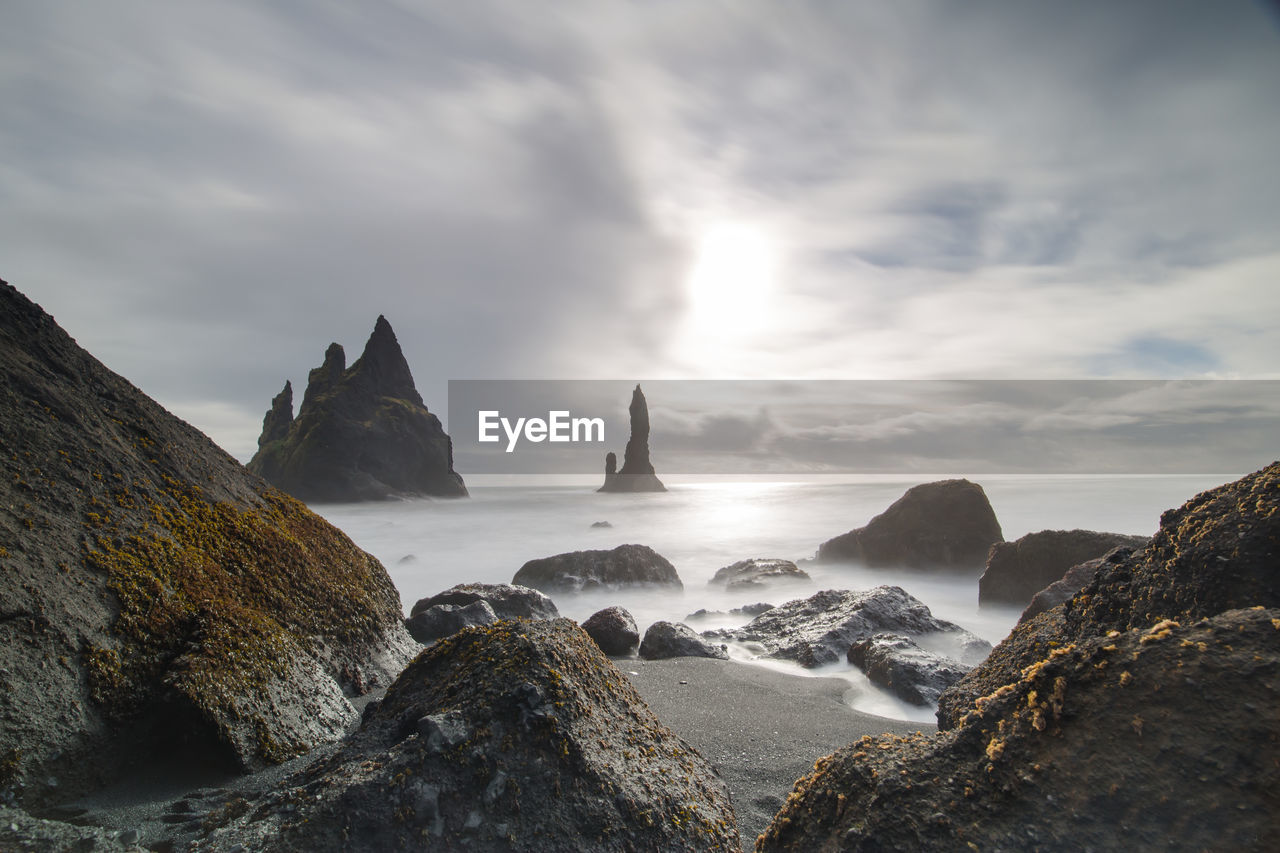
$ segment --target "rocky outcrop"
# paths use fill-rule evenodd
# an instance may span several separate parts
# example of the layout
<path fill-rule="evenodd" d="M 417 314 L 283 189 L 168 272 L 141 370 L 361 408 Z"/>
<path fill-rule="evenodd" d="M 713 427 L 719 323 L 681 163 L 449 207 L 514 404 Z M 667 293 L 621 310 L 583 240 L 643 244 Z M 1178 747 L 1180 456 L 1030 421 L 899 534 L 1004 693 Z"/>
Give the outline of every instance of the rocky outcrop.
<path fill-rule="evenodd" d="M 817 762 L 812 773 L 802 779 L 757 845 L 756 851 L 872 850 L 1145 850 L 1178 851 L 1270 849 L 1280 830 L 1280 766 L 1273 760 L 1280 737 L 1280 642 L 1280 610 L 1233 610 L 1189 624 L 1164 623 L 1062 645 L 972 706 L 961 726 L 938 735 L 866 737 Z"/>
<path fill-rule="evenodd" d="M 546 595 L 535 589 L 525 586 L 501 584 L 463 583 L 428 598 L 422 599 L 415 603 L 410 613 L 411 618 L 433 607 L 443 605 L 466 606 L 479 601 L 487 603 L 499 619 L 551 619 L 559 617 L 559 612 L 553 601 Z"/>
<path fill-rule="evenodd" d="M 616 589 L 640 586 L 653 586 L 683 588 L 682 583 L 673 565 L 648 546 L 628 544 L 609 550 L 590 550 L 567 553 L 528 561 L 517 571 L 512 583 L 548 592 L 579 592 L 598 589 Z"/>
<path fill-rule="evenodd" d="M 640 643 L 640 637 L 637 625 L 631 613 L 624 608 L 617 606 L 611 606 L 595 613 L 582 623 L 582 628 L 597 644 L 605 654 L 614 657 L 630 655 Z"/>
<path fill-rule="evenodd" d="M 656 477 L 654 468 L 650 461 L 649 441 L 650 427 L 647 403 L 639 385 L 636 385 L 629 408 L 630 424 L 630 436 L 624 452 L 624 461 L 621 469 L 616 470 L 616 455 L 610 451 L 606 456 L 605 484 L 597 491 L 606 492 L 662 492 L 666 490 L 662 482 Z"/>
<path fill-rule="evenodd" d="M 981 486 L 964 479 L 953 479 L 914 486 L 888 508 L 865 526 L 829 540 L 818 547 L 818 561 L 852 561 L 872 567 L 941 568 L 977 573 L 984 565 L 991 545 L 1003 541 L 1001 528 Z"/>
<path fill-rule="evenodd" d="M 1078 530 L 1046 530 L 1028 534 L 1012 542 L 1000 542 L 991 547 L 984 572 L 979 581 L 979 604 L 1010 604 L 1025 606 L 1037 592 L 1062 578 L 1071 567 L 1102 556 L 1115 547 L 1142 548 L 1149 541 L 1148 537 Z"/>
<path fill-rule="evenodd" d="M 311 371 L 297 419 L 291 416 L 291 388 L 287 402 L 277 396 L 265 420 L 258 451 L 247 467 L 278 487 L 303 500 L 313 502 L 337 502 L 384 499 L 395 496 L 467 496 L 465 484 L 452 467 L 452 445 L 438 418 L 426 409 L 390 324 L 380 316 L 360 358 L 347 370 L 343 348 L 335 342 L 327 349 L 323 365 Z M 288 423 L 287 430 L 280 436 L 281 425 Z"/>
<path fill-rule="evenodd" d="M 686 625 L 667 621 L 658 621 L 649 626 L 640 645 L 639 651 L 640 657 L 650 660 L 655 660 L 679 657 L 704 657 L 728 660 L 728 652 L 726 646 L 710 643 Z"/>
<path fill-rule="evenodd" d="M 1026 621 L 1069 600 L 1095 577 L 1098 571 L 1105 565 L 1121 563 L 1130 557 L 1134 548 L 1121 546 L 1111 550 L 1101 557 L 1083 562 L 1072 567 L 1058 580 L 1036 593 L 1019 618 L 1019 622 Z"/>
<path fill-rule="evenodd" d="M 1017 679 L 1022 670 L 1047 656 L 1055 648 L 1117 631 L 1147 628 L 1167 618 L 1187 623 L 1228 610 L 1253 606 L 1280 607 L 1280 481 L 1280 463 L 1197 496 L 1178 509 L 1166 511 L 1150 544 L 1115 563 L 1106 563 L 1071 600 L 1018 624 L 986 661 L 939 699 L 939 727 L 953 727 L 976 700 Z"/>
<path fill-rule="evenodd" d="M 754 617 L 774 608 L 773 604 L 758 602 L 733 608 L 728 611 L 710 611 L 704 608 L 693 612 L 686 616 L 686 620 L 704 620 L 716 617 Z"/>
<path fill-rule="evenodd" d="M 319 761 L 252 806 L 251 812 L 214 831 L 209 849 L 229 850 L 236 844 L 261 851 L 379 851 L 409 849 L 500 851 L 587 851 L 620 850 L 738 851 L 740 847 L 728 791 L 706 761 L 656 719 L 627 680 L 576 625 L 564 619 L 529 623 L 503 622 L 489 628 L 464 631 L 426 650 L 400 677 L 357 732 L 335 755 Z"/>
<path fill-rule="evenodd" d="M 258 440 L 259 449 L 271 443 L 284 440 L 287 436 L 293 422 L 293 392 L 291 382 L 286 380 L 284 388 L 277 396 L 272 399 L 271 407 L 264 417 L 262 431 Z"/>
<path fill-rule="evenodd" d="M 847 655 L 848 662 L 863 670 L 871 681 L 885 688 L 904 701 L 920 706 L 935 706 L 942 692 L 960 680 L 973 666 L 922 648 L 911 638 L 896 634 L 878 633 L 870 638 L 853 644 Z"/>
<path fill-rule="evenodd" d="M 863 740 L 817 762 L 758 843 L 757 850 L 927 850 L 964 845 L 982 849 L 1108 849 L 1121 826 L 1126 850 L 1269 850 L 1280 829 L 1280 767 L 1273 759 L 1280 736 L 1280 599 L 1276 567 L 1280 556 L 1280 462 L 1247 477 L 1199 495 L 1177 510 L 1166 511 L 1153 541 L 1142 551 L 1117 552 L 1072 599 L 1020 622 L 991 655 L 939 699 L 939 735 Z"/>
<path fill-rule="evenodd" d="M 67 797 L 109 781 L 122 772 L 142 773 L 153 756 L 180 750 L 191 767 L 253 768 L 284 760 L 340 736 L 358 718 L 347 697 L 390 682 L 417 648 L 401 625 L 399 597 L 382 565 L 302 504 L 256 478 L 194 428 L 176 418 L 81 349 L 49 316 L 7 284 L 0 287 L 0 563 L 0 788 L 31 804 Z"/>
<path fill-rule="evenodd" d="M 851 645 L 881 632 L 889 632 L 913 637 L 928 636 L 933 647 L 954 649 L 954 658 L 974 664 L 990 651 L 989 644 L 955 624 L 934 618 L 927 606 L 897 586 L 880 586 L 868 591 L 825 590 L 805 599 L 788 602 L 763 613 L 741 628 L 727 628 L 704 632 L 709 639 L 729 640 L 753 646 L 765 657 L 795 661 L 803 666 L 814 667 L 845 660 Z"/>
<path fill-rule="evenodd" d="M 493 609 L 486 601 L 478 600 L 466 605 L 439 604 L 419 611 L 404 623 L 411 636 L 420 643 L 427 645 L 468 627 L 487 626 L 500 620 Z"/>
<path fill-rule="evenodd" d="M 728 590 L 763 589 L 784 584 L 810 581 L 810 576 L 793 562 L 788 560 L 772 558 L 754 558 L 740 561 L 718 570 L 708 584 L 723 586 Z"/>

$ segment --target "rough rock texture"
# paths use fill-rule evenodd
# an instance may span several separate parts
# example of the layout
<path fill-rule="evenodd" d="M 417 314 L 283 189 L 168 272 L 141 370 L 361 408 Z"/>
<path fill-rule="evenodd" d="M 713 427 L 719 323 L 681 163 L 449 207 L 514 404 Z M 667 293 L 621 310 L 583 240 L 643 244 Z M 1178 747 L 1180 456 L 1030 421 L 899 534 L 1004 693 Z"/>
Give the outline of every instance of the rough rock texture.
<path fill-rule="evenodd" d="M 886 688 L 904 701 L 923 706 L 935 706 L 942 692 L 960 680 L 973 666 L 922 648 L 911 638 L 896 634 L 879 633 L 866 640 L 854 643 L 850 648 L 847 657 L 848 661 L 863 670 L 872 682 Z"/>
<path fill-rule="evenodd" d="M 757 845 L 756 851 L 1023 850 L 1263 851 L 1272 849 L 1280 831 L 1280 763 L 1275 762 L 1280 731 L 1280 610 L 1234 610 L 1184 626 L 1166 622 L 1062 645 L 977 702 L 960 727 L 938 735 L 866 737 L 817 762 L 812 773 L 802 779 Z"/>
<path fill-rule="evenodd" d="M 489 628 L 464 630 L 423 652 L 393 685 L 356 734 L 334 755 L 320 760 L 211 837 L 213 849 L 226 850 L 238 843 L 254 851 L 297 851 L 475 850 L 480 851 L 612 851 L 617 850 L 738 851 L 739 841 L 727 789 L 705 760 L 655 718 L 627 680 L 573 622 L 565 619 L 535 622 L 502 622 Z"/>
<path fill-rule="evenodd" d="M 1230 609 L 1253 606 L 1280 607 L 1280 463 L 1274 463 L 1257 473 L 1198 495 L 1179 508 L 1163 513 L 1158 531 L 1147 547 L 1103 568 L 1071 600 L 1017 625 L 986 661 L 939 699 L 939 727 L 950 728 L 971 707 L 974 700 L 1016 679 L 1021 670 L 1044 657 L 1057 645 L 1079 642 L 1115 630 L 1149 627 L 1166 618 L 1186 623 Z"/>
<path fill-rule="evenodd" d="M 667 490 L 655 474 L 655 469 L 651 463 L 648 443 L 650 427 L 647 403 L 639 385 L 636 385 L 629 408 L 630 424 L 630 436 L 624 452 L 624 461 L 621 469 L 616 470 L 616 455 L 610 451 L 606 456 L 605 484 L 597 491 L 606 492 L 662 492 Z"/>
<path fill-rule="evenodd" d="M 439 604 L 420 611 L 405 622 L 406 627 L 412 637 L 420 643 L 426 645 L 453 634 L 467 627 L 490 625 L 500 620 L 492 608 L 485 600 L 478 600 L 466 605 Z"/>
<path fill-rule="evenodd" d="M 686 625 L 667 621 L 658 621 L 649 626 L 640 645 L 639 652 L 640 656 L 648 660 L 655 660 L 679 657 L 704 657 L 728 660 L 727 649 L 723 646 L 710 643 Z"/>
<path fill-rule="evenodd" d="M 327 349 L 323 365 L 311 371 L 297 419 L 284 410 L 284 402 L 277 396 L 265 420 L 259 449 L 247 467 L 301 500 L 316 502 L 375 500 L 400 495 L 467 496 L 463 480 L 452 468 L 452 443 L 436 416 L 428 411 L 415 387 L 410 370 L 388 321 L 380 316 L 360 358 L 347 370 L 344 351 L 336 342 Z M 279 424 L 290 422 L 285 434 L 279 437 Z"/>
<path fill-rule="evenodd" d="M 597 644 L 607 656 L 628 656 L 634 651 L 641 641 L 637 625 L 631 613 L 624 608 L 617 606 L 611 606 L 595 613 L 582 623 L 582 628 Z"/>
<path fill-rule="evenodd" d="M 65 853 L 69 851 L 92 851 L 96 853 L 143 853 L 144 849 L 133 843 L 124 843 L 131 840 L 128 830 L 109 830 L 93 826 L 81 826 L 54 820 L 37 819 L 19 808 L 0 806 L 0 850 L 28 853 Z"/>
<path fill-rule="evenodd" d="M 610 550 L 590 550 L 566 553 L 527 561 L 517 573 L 511 582 L 547 592 L 577 592 L 596 589 L 614 589 L 638 586 L 656 586 L 682 588 L 683 584 L 671 563 L 652 549 L 644 545 L 625 544 Z"/>
<path fill-rule="evenodd" d="M 710 611 L 704 608 L 693 612 L 686 616 L 686 620 L 704 620 L 714 617 L 741 616 L 754 617 L 774 608 L 773 604 L 759 602 L 732 608 L 728 611 Z"/>
<path fill-rule="evenodd" d="M 845 660 L 851 645 L 883 631 L 914 637 L 929 636 L 933 646 L 954 648 L 960 660 L 977 663 L 990 651 L 990 644 L 952 623 L 934 618 L 926 605 L 896 586 L 880 586 L 868 591 L 824 590 L 806 599 L 791 601 L 763 613 L 741 628 L 727 628 L 704 632 L 705 637 L 754 644 L 765 657 L 792 660 L 808 668 Z"/>
<path fill-rule="evenodd" d="M 285 439 L 293 422 L 293 392 L 291 382 L 286 380 L 283 390 L 272 400 L 271 407 L 264 417 L 262 431 L 258 440 L 258 447 L 261 448 L 266 445 Z"/>
<path fill-rule="evenodd" d="M 983 567 L 992 544 L 1004 541 L 1000 526 L 981 486 L 964 479 L 953 479 L 914 486 L 888 508 L 865 526 L 829 540 L 818 547 L 818 561 L 854 561 L 873 567 L 945 568 L 976 573 Z"/>
<path fill-rule="evenodd" d="M 127 772 L 143 772 L 151 755 L 180 749 L 193 767 L 215 763 L 246 769 L 283 760 L 340 736 L 357 715 L 345 696 L 390 682 L 417 648 L 401 625 L 399 598 L 382 565 L 302 504 L 251 475 L 198 431 L 173 416 L 80 348 L 48 315 L 8 285 L 0 285 L 0 595 L 0 788 L 34 805 L 94 787 Z"/>
<path fill-rule="evenodd" d="M 433 596 L 417 601 L 411 611 L 411 617 L 438 605 L 465 606 L 477 601 L 484 601 L 490 605 L 498 619 L 550 619 L 559 617 L 559 612 L 553 601 L 540 591 L 528 587 L 503 584 L 464 583 L 459 584 Z"/>
<path fill-rule="evenodd" d="M 1141 548 L 1150 540 L 1146 537 L 1078 530 L 1046 530 L 1028 534 L 1012 542 L 1000 542 L 991 547 L 984 572 L 979 581 L 979 604 L 998 603 L 1024 605 L 1040 590 L 1059 580 L 1073 566 L 1102 556 L 1115 547 Z"/>
<path fill-rule="evenodd" d="M 1069 600 L 1095 577 L 1103 566 L 1122 562 L 1130 557 L 1134 549 L 1122 546 L 1111 550 L 1101 557 L 1083 562 L 1072 567 L 1058 580 L 1036 593 L 1019 618 L 1019 622 L 1027 621 L 1035 616 Z"/>
<path fill-rule="evenodd" d="M 718 570 L 708 584 L 724 586 L 728 590 L 761 589 L 781 584 L 808 581 L 811 577 L 793 562 L 785 559 L 765 558 L 754 558 L 740 561 Z"/>

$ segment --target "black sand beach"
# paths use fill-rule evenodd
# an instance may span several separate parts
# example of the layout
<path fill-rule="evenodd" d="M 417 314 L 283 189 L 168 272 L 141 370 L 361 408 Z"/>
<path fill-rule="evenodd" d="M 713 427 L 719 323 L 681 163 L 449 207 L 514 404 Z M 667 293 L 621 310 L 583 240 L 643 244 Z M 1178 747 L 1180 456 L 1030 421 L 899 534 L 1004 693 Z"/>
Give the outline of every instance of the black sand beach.
<path fill-rule="evenodd" d="M 614 660 L 662 722 L 700 751 L 713 764 L 732 792 L 744 849 L 749 849 L 782 805 L 796 780 L 810 771 L 815 760 L 865 735 L 891 732 L 901 734 L 934 728 L 925 724 L 896 721 L 855 711 L 842 701 L 850 685 L 841 679 L 799 676 L 747 664 L 703 658 L 678 658 L 654 661 L 626 659 Z"/>

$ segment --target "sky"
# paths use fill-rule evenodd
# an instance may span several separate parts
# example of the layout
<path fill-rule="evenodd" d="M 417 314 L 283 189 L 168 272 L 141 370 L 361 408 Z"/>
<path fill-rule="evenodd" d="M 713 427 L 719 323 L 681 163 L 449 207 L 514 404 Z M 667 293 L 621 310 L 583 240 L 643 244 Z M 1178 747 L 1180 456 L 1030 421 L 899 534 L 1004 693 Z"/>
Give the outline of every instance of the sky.
<path fill-rule="evenodd" d="M 845 379 L 1280 378 L 1280 14 L 1263 2 L 1172 0 L 809 2 L 374 0 L 370 2 L 8 2 L 0 37 L 0 276 L 43 306 L 90 352 L 244 461 L 252 454 L 269 400 L 291 378 L 298 393 L 332 340 L 356 357 L 380 313 L 394 326 L 428 407 L 445 410 L 448 379 Z"/>

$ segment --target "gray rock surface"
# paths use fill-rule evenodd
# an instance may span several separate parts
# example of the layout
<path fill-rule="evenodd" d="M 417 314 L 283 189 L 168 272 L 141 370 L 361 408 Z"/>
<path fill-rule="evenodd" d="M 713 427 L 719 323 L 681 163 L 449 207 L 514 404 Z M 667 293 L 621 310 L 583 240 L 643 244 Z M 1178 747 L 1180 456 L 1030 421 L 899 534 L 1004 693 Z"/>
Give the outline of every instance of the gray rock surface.
<path fill-rule="evenodd" d="M 766 657 L 791 660 L 809 668 L 845 660 L 851 645 L 881 632 L 890 632 L 913 637 L 928 636 L 932 645 L 955 648 L 955 658 L 975 664 L 990 651 L 990 644 L 953 623 L 934 618 L 927 606 L 897 586 L 880 586 L 868 591 L 824 590 L 810 597 L 789 602 L 767 611 L 740 628 L 725 628 L 704 632 L 703 636 L 713 640 L 726 640 L 748 644 Z"/>
<path fill-rule="evenodd" d="M 1113 549 L 1101 557 L 1083 562 L 1072 567 L 1058 580 L 1036 593 L 1019 618 L 1019 624 L 1026 621 L 1069 600 L 1092 580 L 1103 567 L 1122 563 L 1132 555 L 1134 548 L 1121 546 Z"/>
<path fill-rule="evenodd" d="M 631 613 L 624 608 L 617 606 L 612 606 L 596 612 L 582 623 L 582 628 L 600 647 L 605 654 L 613 657 L 630 655 L 640 643 L 640 637 L 637 625 Z"/>
<path fill-rule="evenodd" d="M 258 452 L 248 464 L 249 469 L 301 500 L 313 502 L 341 502 L 382 499 L 405 495 L 459 497 L 468 495 L 462 479 L 452 468 L 452 445 L 438 418 L 428 410 L 415 387 L 412 375 L 390 324 L 380 316 L 360 358 L 347 370 L 343 348 L 336 343 L 329 346 L 322 366 L 312 370 L 296 420 L 284 410 L 284 404 L 278 396 L 266 418 Z M 280 425 L 287 422 L 289 427 L 280 435 Z"/>
<path fill-rule="evenodd" d="M 771 558 L 750 558 L 718 569 L 708 584 L 722 586 L 729 590 L 762 589 L 787 584 L 792 584 L 809 581 L 811 577 L 790 560 Z"/>
<path fill-rule="evenodd" d="M 911 638 L 897 634 L 877 633 L 868 639 L 856 642 L 850 647 L 847 657 L 848 661 L 863 670 L 871 681 L 887 689 L 904 701 L 923 706 L 935 706 L 942 692 L 960 680 L 973 666 L 922 648 Z"/>
<path fill-rule="evenodd" d="M 500 851 L 601 851 L 612 850 L 739 851 L 740 843 L 728 790 L 695 750 L 655 719 L 634 688 L 581 629 L 567 619 L 505 623 L 454 635 L 427 649 L 404 672 L 362 726 L 334 755 L 319 760 L 255 803 L 250 813 L 232 817 L 213 829 L 209 849 L 226 850 L 239 843 L 254 851 L 379 851 L 409 849 Z"/>
<path fill-rule="evenodd" d="M 683 584 L 671 563 L 651 548 L 642 545 L 626 544 L 610 550 L 590 550 L 566 553 L 528 561 L 514 576 L 512 583 L 548 592 L 579 592 L 598 589 L 619 589 L 628 587 L 647 586 L 682 588 Z"/>
<path fill-rule="evenodd" d="M 5 283 L 0 286 L 0 524 L 0 790 L 33 807 L 98 787 L 180 748 L 191 766 L 245 769 L 278 762 L 339 737 L 358 717 L 348 699 L 392 680 L 417 648 L 401 625 L 399 596 L 381 564 L 304 506 L 255 477 L 198 431 L 169 413 L 84 351 L 43 311 Z"/>
<path fill-rule="evenodd" d="M 1149 541 L 1147 537 L 1082 530 L 1046 530 L 1028 534 L 1012 542 L 996 543 L 990 550 L 984 572 L 979 581 L 979 604 L 999 603 L 1025 606 L 1037 592 L 1062 578 L 1070 567 L 1102 556 L 1112 549 L 1123 546 L 1132 549 L 1144 547 Z"/>
<path fill-rule="evenodd" d="M 674 623 L 667 621 L 658 621 L 649 626 L 640 645 L 639 651 L 640 657 L 649 660 L 656 660 L 679 657 L 704 657 L 728 660 L 728 652 L 724 646 L 710 642 L 683 623 Z"/>
<path fill-rule="evenodd" d="M 629 409 L 630 434 L 624 453 L 624 461 L 621 469 L 616 469 L 616 455 L 610 451 L 606 456 L 605 481 L 599 492 L 666 492 L 664 484 L 656 477 L 655 470 L 650 460 L 649 440 L 650 426 L 647 403 L 639 384 L 634 389 Z"/>
<path fill-rule="evenodd" d="M 942 568 L 978 574 L 984 565 L 991 545 L 1003 541 L 1001 528 L 981 486 L 964 479 L 953 479 L 914 486 L 888 508 L 865 526 L 836 537 L 820 545 L 817 554 L 818 561 L 853 561 L 872 567 Z"/>
<path fill-rule="evenodd" d="M 456 585 L 440 593 L 415 603 L 410 613 L 411 617 L 437 605 L 465 606 L 483 600 L 490 606 L 498 619 L 552 619 L 560 616 L 555 604 L 547 595 L 531 587 L 505 584 L 465 583 Z"/>
<path fill-rule="evenodd" d="M 439 604 L 422 610 L 404 622 L 412 638 L 425 645 L 453 634 L 468 627 L 489 625 L 500 620 L 492 607 L 485 600 L 478 600 L 465 605 Z"/>

